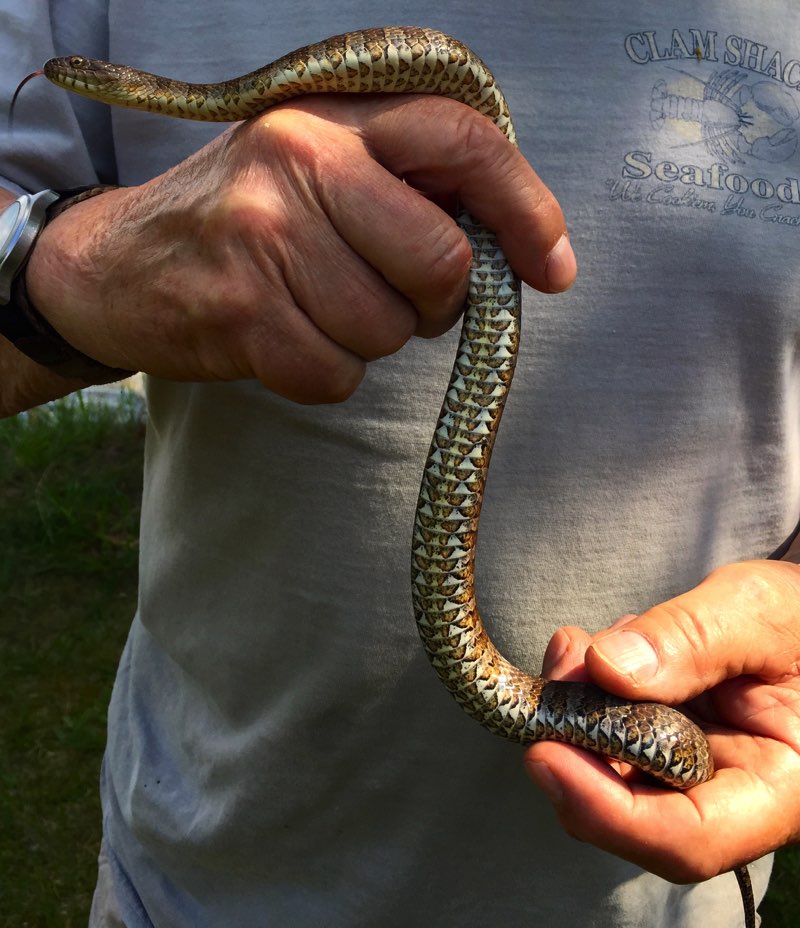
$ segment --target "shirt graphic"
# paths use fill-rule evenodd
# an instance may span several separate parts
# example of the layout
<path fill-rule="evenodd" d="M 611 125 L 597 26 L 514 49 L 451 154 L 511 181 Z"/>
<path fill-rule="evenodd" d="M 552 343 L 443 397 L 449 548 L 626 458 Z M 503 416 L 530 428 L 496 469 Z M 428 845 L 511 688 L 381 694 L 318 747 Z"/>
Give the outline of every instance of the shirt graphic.
<path fill-rule="evenodd" d="M 628 203 L 645 203 L 664 208 L 684 208 L 714 214 L 777 224 L 791 229 L 800 225 L 800 60 L 748 37 L 695 28 L 673 29 L 671 34 L 651 29 L 626 35 L 620 47 L 630 65 L 646 74 L 637 125 L 649 124 L 650 130 L 641 147 L 624 151 L 620 168 L 606 183 L 609 199 Z"/>

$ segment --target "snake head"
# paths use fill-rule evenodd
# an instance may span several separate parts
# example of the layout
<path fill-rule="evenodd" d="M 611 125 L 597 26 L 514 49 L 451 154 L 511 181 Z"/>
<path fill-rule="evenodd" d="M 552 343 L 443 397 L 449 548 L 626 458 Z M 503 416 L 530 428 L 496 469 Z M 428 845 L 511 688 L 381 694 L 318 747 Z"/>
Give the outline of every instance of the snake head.
<path fill-rule="evenodd" d="M 69 56 L 49 59 L 43 67 L 43 73 L 53 83 L 68 90 L 103 102 L 125 105 L 127 98 L 137 93 L 137 82 L 132 69 L 100 60 L 77 56 Z"/>

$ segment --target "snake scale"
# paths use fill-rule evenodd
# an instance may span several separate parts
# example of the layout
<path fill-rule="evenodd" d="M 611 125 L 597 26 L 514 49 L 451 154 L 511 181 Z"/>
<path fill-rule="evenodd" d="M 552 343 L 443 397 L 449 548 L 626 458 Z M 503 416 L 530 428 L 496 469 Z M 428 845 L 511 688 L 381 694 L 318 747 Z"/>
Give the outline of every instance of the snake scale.
<path fill-rule="evenodd" d="M 492 449 L 514 369 L 520 333 L 520 285 L 492 233 L 462 211 L 457 219 L 472 244 L 473 259 L 463 325 L 454 366 L 425 467 L 414 524 L 412 548 L 412 587 L 414 610 L 423 645 L 439 677 L 467 713 L 489 730 L 521 744 L 543 739 L 561 740 L 631 764 L 667 785 L 685 790 L 713 776 L 713 764 L 705 736 L 695 724 L 671 707 L 623 701 L 588 684 L 550 681 L 528 674 L 510 664 L 491 643 L 476 605 L 474 569 L 479 517 Z M 235 121 L 254 116 L 279 102 L 307 93 L 330 92 L 431 93 L 456 99 L 490 118 L 512 143 L 516 143 L 508 106 L 488 67 L 462 43 L 438 32 L 415 27 L 389 27 L 345 34 L 304 47 L 242 77 L 215 84 L 188 84 L 126 67 L 73 56 L 47 61 L 42 72 L 53 82 L 69 90 L 105 102 L 194 120 Z M 737 871 L 748 928 L 756 924 L 746 867 Z"/>

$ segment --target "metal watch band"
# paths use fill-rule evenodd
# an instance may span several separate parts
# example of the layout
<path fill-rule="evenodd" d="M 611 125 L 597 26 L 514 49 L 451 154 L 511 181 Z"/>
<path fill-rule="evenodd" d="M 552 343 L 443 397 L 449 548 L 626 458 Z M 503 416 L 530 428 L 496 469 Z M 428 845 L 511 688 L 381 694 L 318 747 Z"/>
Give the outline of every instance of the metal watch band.
<path fill-rule="evenodd" d="M 87 384 L 112 382 L 130 376 L 132 371 L 110 367 L 86 355 L 68 343 L 62 337 L 36 308 L 31 301 L 27 291 L 25 271 L 30 254 L 30 250 L 16 273 L 10 288 L 10 301 L 0 309 L 0 334 L 13 344 L 20 351 L 37 363 L 63 377 L 84 380 Z M 74 188 L 59 192 L 58 198 L 47 208 L 46 221 L 50 221 L 71 206 L 97 195 L 117 188 L 112 185 L 96 185 Z"/>

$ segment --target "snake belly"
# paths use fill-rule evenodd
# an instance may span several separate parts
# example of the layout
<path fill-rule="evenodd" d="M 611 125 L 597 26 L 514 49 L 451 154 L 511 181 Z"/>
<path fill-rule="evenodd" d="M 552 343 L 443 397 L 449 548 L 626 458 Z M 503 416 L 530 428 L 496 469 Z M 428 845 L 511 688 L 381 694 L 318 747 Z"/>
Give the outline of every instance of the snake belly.
<path fill-rule="evenodd" d="M 498 652 L 487 634 L 476 603 L 474 571 L 479 518 L 491 453 L 516 362 L 520 329 L 520 286 L 493 234 L 463 211 L 457 219 L 471 242 L 473 257 L 465 315 L 454 366 L 425 466 L 413 530 L 411 579 L 414 610 L 421 639 L 436 673 L 466 712 L 489 730 L 521 744 L 546 739 L 563 741 L 631 764 L 673 788 L 687 789 L 710 778 L 715 770 L 703 731 L 681 713 L 663 705 L 623 701 L 589 684 L 550 681 L 515 668 Z M 185 83 L 124 66 L 74 56 L 48 60 L 43 73 L 57 85 L 99 101 L 193 120 L 234 121 L 255 116 L 277 103 L 308 93 L 428 93 L 454 98 L 488 117 L 514 145 L 515 134 L 506 102 L 489 68 L 465 45 L 437 31 L 415 27 L 387 27 L 343 34 L 302 48 L 241 77 L 213 84 Z M 742 887 L 748 928 L 755 925 L 754 906 Z M 746 867 L 736 871 L 740 882 L 747 877 Z"/>

